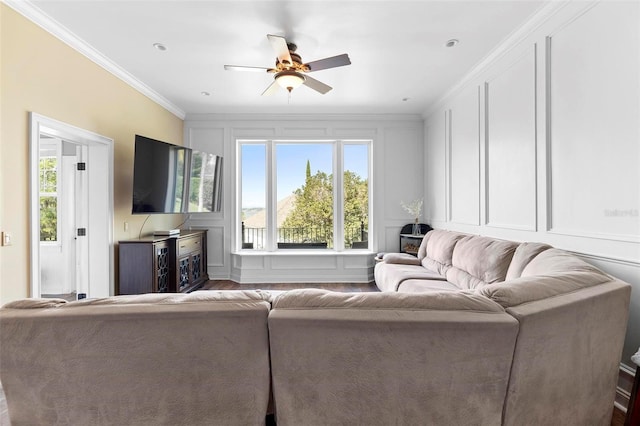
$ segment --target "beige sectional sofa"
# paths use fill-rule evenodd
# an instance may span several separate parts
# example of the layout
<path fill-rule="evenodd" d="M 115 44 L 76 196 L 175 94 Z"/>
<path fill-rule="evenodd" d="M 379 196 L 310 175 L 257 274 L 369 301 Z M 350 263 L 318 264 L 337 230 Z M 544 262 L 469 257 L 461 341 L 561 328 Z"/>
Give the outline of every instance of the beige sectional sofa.
<path fill-rule="evenodd" d="M 631 286 L 590 265 L 571 254 L 540 243 L 520 243 L 435 229 L 424 237 L 417 257 L 404 254 L 386 254 L 374 270 L 376 283 L 382 292 L 437 294 L 444 298 L 448 294 L 466 294 L 486 297 L 497 304 L 518 321 L 518 332 L 510 372 L 505 372 L 509 378 L 502 423 L 506 425 L 577 424 L 610 424 L 621 355 L 627 323 Z"/>
<path fill-rule="evenodd" d="M 375 268 L 376 283 L 385 291 L 378 293 L 340 293 L 312 289 L 288 291 L 276 296 L 257 291 L 128 296 L 66 303 L 59 300 L 27 300 L 11 303 L 0 309 L 0 374 L 13 424 L 170 425 L 264 425 L 271 390 L 278 425 L 609 425 L 628 313 L 630 286 L 599 271 L 571 255 L 542 244 L 518 243 L 434 230 L 424 240 L 417 259 L 389 253 Z"/>

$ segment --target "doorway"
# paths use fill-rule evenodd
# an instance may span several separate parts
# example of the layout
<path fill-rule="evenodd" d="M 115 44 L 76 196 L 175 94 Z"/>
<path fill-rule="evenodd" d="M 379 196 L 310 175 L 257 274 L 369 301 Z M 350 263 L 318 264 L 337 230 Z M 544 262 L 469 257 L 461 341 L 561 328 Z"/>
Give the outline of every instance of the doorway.
<path fill-rule="evenodd" d="M 106 297 L 113 294 L 113 140 L 105 137 L 31 112 L 30 116 L 31 130 L 30 140 L 31 148 L 31 297 L 55 297 L 70 300 L 87 297 Z"/>

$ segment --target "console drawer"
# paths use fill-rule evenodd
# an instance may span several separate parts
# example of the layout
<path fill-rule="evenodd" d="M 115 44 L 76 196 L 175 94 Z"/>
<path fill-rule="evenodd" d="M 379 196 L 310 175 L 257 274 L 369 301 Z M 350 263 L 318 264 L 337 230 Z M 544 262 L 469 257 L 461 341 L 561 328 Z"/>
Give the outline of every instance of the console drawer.
<path fill-rule="evenodd" d="M 191 253 L 197 251 L 201 249 L 201 239 L 198 235 L 198 237 L 188 238 L 178 240 L 178 256 L 180 256 Z"/>

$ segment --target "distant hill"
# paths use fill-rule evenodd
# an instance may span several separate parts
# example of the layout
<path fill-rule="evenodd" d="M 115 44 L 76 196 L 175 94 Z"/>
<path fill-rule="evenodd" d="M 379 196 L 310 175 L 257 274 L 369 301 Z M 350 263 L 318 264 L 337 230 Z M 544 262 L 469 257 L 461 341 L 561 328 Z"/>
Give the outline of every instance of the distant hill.
<path fill-rule="evenodd" d="M 250 228 L 262 228 L 266 227 L 266 210 L 263 208 L 253 208 L 249 209 L 243 209 L 245 227 Z M 277 227 L 281 227 L 284 221 L 293 209 L 295 202 L 295 195 L 292 194 L 278 201 L 277 206 Z"/>

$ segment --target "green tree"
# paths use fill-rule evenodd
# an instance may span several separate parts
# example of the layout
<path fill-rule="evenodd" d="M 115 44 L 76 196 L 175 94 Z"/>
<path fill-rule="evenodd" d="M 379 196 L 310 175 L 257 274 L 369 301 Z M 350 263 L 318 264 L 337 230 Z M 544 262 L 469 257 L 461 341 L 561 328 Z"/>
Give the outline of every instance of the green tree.
<path fill-rule="evenodd" d="M 308 174 L 304 185 L 294 191 L 295 198 L 294 207 L 281 226 L 286 230 L 289 240 L 292 235 L 296 242 L 327 242 L 330 247 L 333 240 L 333 185 L 331 176 L 319 171 L 314 175 Z"/>
<path fill-rule="evenodd" d="M 310 162 L 307 160 L 306 173 L 306 179 L 304 185 L 294 191 L 295 198 L 294 207 L 282 224 L 288 234 L 296 236 L 295 242 L 327 242 L 327 247 L 333 247 L 333 176 L 320 171 L 311 176 Z M 354 241 L 361 241 L 360 228 L 364 222 L 364 229 L 368 230 L 368 182 L 353 172 L 347 170 L 344 174 L 344 209 L 345 243 L 347 247 Z"/>
<path fill-rule="evenodd" d="M 351 171 L 344 171 L 344 213 L 345 245 L 347 248 L 355 241 L 363 241 L 367 239 L 367 235 L 361 235 L 361 230 L 368 234 L 368 181 Z"/>
<path fill-rule="evenodd" d="M 56 157 L 43 157 L 39 159 L 40 191 L 40 241 L 57 241 L 57 204 L 58 200 L 56 195 L 57 189 L 57 161 Z"/>

